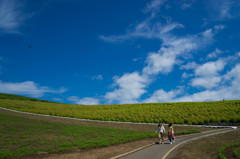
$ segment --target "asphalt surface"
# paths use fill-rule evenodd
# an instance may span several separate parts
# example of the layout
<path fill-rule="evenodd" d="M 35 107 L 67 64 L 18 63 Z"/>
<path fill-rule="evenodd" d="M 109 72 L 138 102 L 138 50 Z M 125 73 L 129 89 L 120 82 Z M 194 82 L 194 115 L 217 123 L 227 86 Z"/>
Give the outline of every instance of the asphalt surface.
<path fill-rule="evenodd" d="M 161 159 L 166 158 L 168 154 L 169 154 L 177 147 L 198 138 L 204 137 L 221 133 L 224 133 L 229 131 L 233 131 L 233 129 L 226 128 L 228 129 L 219 129 L 196 134 L 188 135 L 180 137 L 176 137 L 175 143 L 171 144 L 169 143 L 169 139 L 167 142 L 166 140 L 164 144 L 156 144 L 131 154 L 121 157 L 121 159 Z"/>

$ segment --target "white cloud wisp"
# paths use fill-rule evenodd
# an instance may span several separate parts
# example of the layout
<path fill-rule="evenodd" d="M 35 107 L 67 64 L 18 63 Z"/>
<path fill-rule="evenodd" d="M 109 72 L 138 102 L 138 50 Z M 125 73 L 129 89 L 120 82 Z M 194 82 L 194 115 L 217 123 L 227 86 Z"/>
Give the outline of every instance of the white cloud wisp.
<path fill-rule="evenodd" d="M 55 90 L 45 86 L 40 86 L 32 81 L 28 81 L 20 83 L 4 82 L 0 81 L 0 92 L 3 93 L 15 94 L 24 95 L 28 95 L 32 97 L 41 97 L 45 95 L 45 93 L 53 93 L 58 94 L 66 92 L 66 88 L 62 88 L 58 90 Z"/>
<path fill-rule="evenodd" d="M 98 105 L 99 104 L 99 100 L 95 98 L 87 97 L 81 98 L 80 100 L 80 98 L 76 96 L 72 96 L 66 99 L 69 99 L 67 100 L 74 102 L 75 104 L 84 105 Z"/>

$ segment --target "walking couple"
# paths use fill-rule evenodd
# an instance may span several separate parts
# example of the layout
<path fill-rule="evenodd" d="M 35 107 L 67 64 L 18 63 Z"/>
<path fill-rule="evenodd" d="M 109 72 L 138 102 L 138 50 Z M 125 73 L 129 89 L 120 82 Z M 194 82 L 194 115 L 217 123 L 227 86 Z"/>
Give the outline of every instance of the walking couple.
<path fill-rule="evenodd" d="M 170 144 L 175 143 L 174 129 L 173 128 L 172 122 L 169 122 L 168 129 L 168 138 L 170 142 Z M 164 126 L 160 123 L 159 122 L 157 132 L 159 133 L 158 137 L 160 145 L 161 144 L 162 144 L 164 140 L 163 139 L 163 134 L 165 131 L 165 130 Z"/>

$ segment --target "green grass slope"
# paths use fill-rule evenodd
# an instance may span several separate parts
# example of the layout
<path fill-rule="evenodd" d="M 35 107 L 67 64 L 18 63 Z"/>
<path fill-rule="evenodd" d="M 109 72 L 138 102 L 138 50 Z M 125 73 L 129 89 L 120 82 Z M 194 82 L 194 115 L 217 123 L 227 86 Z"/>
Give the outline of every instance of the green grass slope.
<path fill-rule="evenodd" d="M 157 135 L 155 133 L 147 132 L 140 132 L 129 130 L 101 127 L 91 127 L 57 123 L 25 118 L 7 114 L 0 112 L 0 158 L 4 158 L 20 156 L 24 156 L 33 154 L 37 154 L 39 152 L 56 152 L 70 150 L 91 148 L 107 146 L 115 144 L 122 143 L 138 139 L 141 139 L 150 137 L 154 137 Z"/>
<path fill-rule="evenodd" d="M 138 104 L 107 105 L 77 105 L 57 103 L 43 102 L 28 100 L 0 99 L 0 107 L 27 112 L 59 116 L 71 117 L 83 119 L 88 119 L 110 121 L 137 122 L 151 123 L 155 123 L 160 122 L 167 123 L 171 121 L 176 124 L 194 124 L 221 123 L 240 123 L 240 100 L 225 101 L 205 102 L 192 102 L 170 103 L 160 103 Z"/>
<path fill-rule="evenodd" d="M 10 94 L 0 93 L 0 99 L 4 99 L 17 100 L 22 100 L 33 101 L 48 102 L 50 101 L 45 100 L 41 100 L 29 97 L 28 97 L 17 95 Z"/>

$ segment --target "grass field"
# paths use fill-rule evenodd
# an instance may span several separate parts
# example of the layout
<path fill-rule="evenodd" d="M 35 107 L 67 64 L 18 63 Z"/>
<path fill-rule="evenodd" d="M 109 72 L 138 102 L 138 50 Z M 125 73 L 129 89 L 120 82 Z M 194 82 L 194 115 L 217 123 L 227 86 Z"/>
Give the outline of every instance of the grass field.
<path fill-rule="evenodd" d="M 133 140 L 156 136 L 156 134 L 148 132 L 140 132 L 128 130 L 102 127 L 95 127 L 79 126 L 67 124 L 61 124 L 50 122 L 18 117 L 12 115 L 0 113 L 0 157 L 4 157 L 19 156 L 26 155 L 35 154 L 42 151 L 52 152 L 56 152 L 70 150 L 107 146 L 114 144 L 121 143 Z"/>
<path fill-rule="evenodd" d="M 157 122 L 167 123 L 171 121 L 176 124 L 190 124 L 199 125 L 203 124 L 212 123 L 240 123 L 240 100 L 230 101 L 202 102 L 171 103 L 140 104 L 107 105 L 84 105 L 62 104 L 58 103 L 44 102 L 28 100 L 15 100 L 14 98 L 8 99 L 7 98 L 1 99 L 0 97 L 0 107 L 27 112 L 50 115 L 59 116 L 71 117 L 83 119 L 88 119 L 108 121 L 138 122 L 149 123 L 159 123 Z"/>

